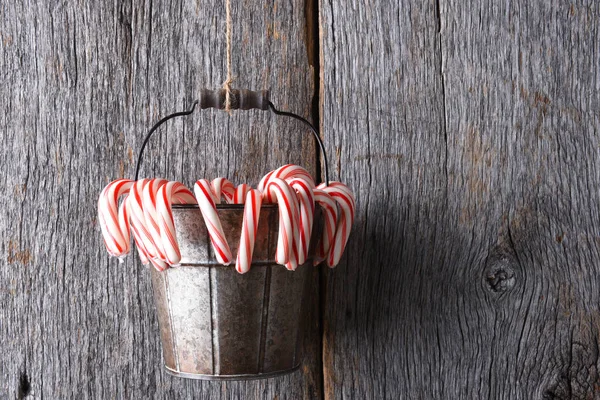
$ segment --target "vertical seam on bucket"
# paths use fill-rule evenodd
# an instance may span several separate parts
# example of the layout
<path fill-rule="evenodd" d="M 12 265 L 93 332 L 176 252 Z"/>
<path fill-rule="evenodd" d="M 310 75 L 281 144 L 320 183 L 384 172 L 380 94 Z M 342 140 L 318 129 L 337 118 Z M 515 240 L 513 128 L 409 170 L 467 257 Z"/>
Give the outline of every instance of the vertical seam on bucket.
<path fill-rule="evenodd" d="M 262 373 L 264 368 L 265 351 L 266 341 L 266 333 L 268 321 L 268 315 L 270 299 L 271 273 L 271 266 L 266 266 L 265 274 L 265 278 L 263 300 L 262 318 L 261 322 L 260 345 L 259 350 L 258 369 L 258 373 Z"/>
<path fill-rule="evenodd" d="M 216 354 L 218 350 L 218 341 L 218 326 L 219 325 L 215 324 L 216 318 L 216 311 L 212 301 L 216 301 L 216 297 L 213 293 L 213 271 L 214 267 L 209 267 L 209 289 L 210 293 L 211 331 L 212 355 L 212 371 L 213 375 L 220 375 L 220 367 L 219 358 Z"/>
<path fill-rule="evenodd" d="M 265 266 L 265 278 L 263 298 L 263 304 L 261 324 L 261 329 L 259 347 L 258 373 L 262 373 L 264 368 L 266 340 L 266 333 L 268 321 L 268 315 L 270 299 L 271 273 L 272 264 Z M 271 240 L 271 228 L 276 217 L 278 217 L 278 212 L 276 216 L 272 209 L 268 218 L 269 219 L 268 224 L 269 228 L 267 236 L 267 251 L 270 252 L 273 244 Z"/>
<path fill-rule="evenodd" d="M 163 271 L 163 279 L 169 312 L 168 311 L 170 330 L 171 332 L 172 346 L 175 358 L 176 367 L 178 372 L 180 372 L 179 356 L 173 323 L 172 314 L 171 299 L 168 281 L 168 271 Z"/>
<path fill-rule="evenodd" d="M 296 329 L 296 334 L 293 358 L 292 360 L 292 364 L 295 368 L 298 350 L 298 347 L 301 339 L 300 330 L 304 331 L 303 330 L 303 328 L 299 325 Z M 302 315 L 304 304 L 301 300 L 300 305 L 300 309 L 299 318 L 300 316 L 298 323 L 302 324 L 302 319 L 303 315 Z M 301 295 L 301 299 L 303 299 L 305 294 L 303 290 Z M 298 266 L 301 267 L 303 266 Z"/>

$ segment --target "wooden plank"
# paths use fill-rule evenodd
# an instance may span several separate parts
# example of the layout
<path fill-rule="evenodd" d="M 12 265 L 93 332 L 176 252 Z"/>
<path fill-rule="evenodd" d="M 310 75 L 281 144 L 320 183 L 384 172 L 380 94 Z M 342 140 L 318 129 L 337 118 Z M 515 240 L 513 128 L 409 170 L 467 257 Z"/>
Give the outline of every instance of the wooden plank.
<path fill-rule="evenodd" d="M 570 4 L 544 1 L 499 3 L 451 0 L 428 3 L 407 0 L 378 2 L 377 6 L 362 2 L 320 2 L 321 52 L 321 116 L 323 133 L 338 177 L 357 191 L 358 216 L 345 258 L 338 269 L 327 273 L 324 334 L 325 398 L 597 398 L 599 383 L 599 220 L 600 78 L 597 67 L 600 56 L 600 6 L 595 3 L 577 1 Z"/>
<path fill-rule="evenodd" d="M 171 378 L 163 370 L 149 273 L 131 256 L 122 265 L 105 253 L 96 220 L 96 199 L 101 188 L 113 178 L 133 176 L 136 154 L 144 134 L 159 117 L 187 107 L 203 87 L 219 88 L 225 78 L 224 3 L 219 1 L 176 1 L 164 2 L 7 2 L 0 10 L 1 81 L 0 111 L 2 184 L 0 220 L 0 252 L 5 264 L 0 272 L 0 397 L 69 398 L 316 398 L 321 396 L 320 345 L 315 307 L 318 302 L 318 288 L 311 294 L 312 316 L 307 342 L 309 350 L 300 372 L 282 378 L 249 382 L 213 383 Z M 278 121 L 268 113 L 258 111 L 225 113 L 205 110 L 183 121 L 170 123 L 150 145 L 141 175 L 181 179 L 188 185 L 200 177 L 228 176 L 235 181 L 256 184 L 264 173 L 289 161 L 315 170 L 315 146 L 295 122 Z M 282 108 L 310 116 L 314 75 L 307 56 L 304 3 L 293 1 L 273 4 L 233 2 L 233 71 L 237 88 L 272 89 L 272 100 Z"/>

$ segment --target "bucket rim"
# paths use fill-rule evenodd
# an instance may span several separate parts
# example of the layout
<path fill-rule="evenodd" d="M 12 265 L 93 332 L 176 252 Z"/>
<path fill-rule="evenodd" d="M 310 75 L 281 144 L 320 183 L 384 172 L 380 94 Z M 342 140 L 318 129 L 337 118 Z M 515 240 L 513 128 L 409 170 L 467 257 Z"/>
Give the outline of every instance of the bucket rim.
<path fill-rule="evenodd" d="M 219 263 L 215 259 L 215 261 L 200 262 L 194 263 L 188 262 L 184 262 L 177 265 L 173 265 L 163 271 L 158 272 L 165 272 L 176 269 L 184 267 L 197 268 L 201 267 L 204 268 L 216 267 L 223 268 L 235 268 L 235 261 L 228 265 L 223 265 Z M 277 263 L 275 259 L 270 259 L 268 260 L 257 261 L 253 260 L 252 267 L 281 267 L 285 268 L 285 266 Z M 310 264 L 314 261 L 314 257 L 312 256 L 307 258 L 304 264 L 298 266 L 296 270 L 288 270 L 291 272 L 295 272 L 299 268 L 303 267 Z"/>
<path fill-rule="evenodd" d="M 246 204 L 216 204 L 216 208 L 219 210 L 244 210 Z M 173 204 L 171 209 L 199 209 L 198 204 Z M 279 205 L 275 204 L 268 203 L 261 205 L 261 209 L 277 209 Z"/>
<path fill-rule="evenodd" d="M 172 369 L 165 365 L 164 368 L 168 374 L 175 377 L 200 380 L 223 381 L 241 381 L 265 379 L 275 377 L 286 375 L 295 372 L 300 368 L 301 364 L 300 364 L 288 369 L 264 373 L 252 374 L 219 375 L 201 374 L 181 372 Z"/>

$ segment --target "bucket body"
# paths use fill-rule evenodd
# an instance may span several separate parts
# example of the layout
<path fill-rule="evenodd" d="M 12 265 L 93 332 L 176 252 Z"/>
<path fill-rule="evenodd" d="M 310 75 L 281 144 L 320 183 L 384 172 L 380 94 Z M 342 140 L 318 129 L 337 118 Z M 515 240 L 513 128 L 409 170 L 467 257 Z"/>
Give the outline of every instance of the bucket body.
<path fill-rule="evenodd" d="M 277 243 L 278 225 L 278 209 L 276 205 L 264 205 L 261 211 L 251 270 L 245 274 L 239 274 L 235 269 L 235 265 L 223 266 L 217 263 L 201 213 L 197 206 L 173 206 L 173 215 L 182 257 L 181 265 L 161 272 L 151 268 L 153 289 L 159 321 L 165 367 L 170 374 L 187 378 L 218 380 L 256 379 L 293 372 L 301 362 L 301 330 L 304 312 L 304 294 L 312 267 L 312 258 L 293 272 L 274 262 Z M 218 210 L 224 232 L 234 256 L 237 252 L 243 217 L 243 206 L 223 205 Z M 320 208 L 316 207 L 314 232 L 321 232 Z M 313 253 L 317 235 L 313 234 L 309 255 Z"/>

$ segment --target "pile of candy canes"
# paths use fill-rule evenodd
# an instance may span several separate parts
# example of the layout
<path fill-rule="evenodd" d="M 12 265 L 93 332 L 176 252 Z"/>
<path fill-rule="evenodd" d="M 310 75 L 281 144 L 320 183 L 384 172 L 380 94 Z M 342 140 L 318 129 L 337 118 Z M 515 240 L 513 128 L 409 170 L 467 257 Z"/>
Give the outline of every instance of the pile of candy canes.
<path fill-rule="evenodd" d="M 235 270 L 241 273 L 248 272 L 251 264 L 261 205 L 276 202 L 279 206 L 279 229 L 275 261 L 292 271 L 307 260 L 316 204 L 321 206 L 324 218 L 323 230 L 312 262 L 315 266 L 323 261 L 330 267 L 337 265 L 344 251 L 354 219 L 355 205 L 354 197 L 349 188 L 340 182 L 332 182 L 316 186 L 310 174 L 304 169 L 295 165 L 285 165 L 265 175 L 255 190 L 246 184 L 235 186 L 225 178 L 217 178 L 211 182 L 202 178 L 195 183 L 193 193 L 181 183 L 162 179 L 143 179 L 136 181 L 122 179 L 111 182 L 101 192 L 98 203 L 98 217 L 107 251 L 120 259 L 130 252 L 130 234 L 132 234 L 142 263 L 146 265 L 150 263 L 159 270 L 179 265 L 181 258 L 171 208 L 172 204 L 198 204 L 205 222 L 217 260 L 220 264 L 229 265 L 234 259 L 223 231 L 216 207 L 223 200 L 229 204 L 244 204 L 243 220 Z"/>

